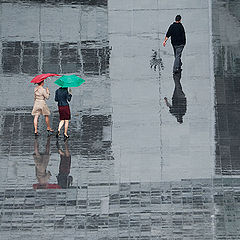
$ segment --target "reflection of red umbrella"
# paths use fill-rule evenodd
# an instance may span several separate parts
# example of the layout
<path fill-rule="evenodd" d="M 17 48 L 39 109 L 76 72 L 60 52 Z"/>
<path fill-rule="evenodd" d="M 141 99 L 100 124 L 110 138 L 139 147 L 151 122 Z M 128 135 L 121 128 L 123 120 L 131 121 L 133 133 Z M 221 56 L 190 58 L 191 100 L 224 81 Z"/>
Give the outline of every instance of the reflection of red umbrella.
<path fill-rule="evenodd" d="M 31 80 L 31 83 L 39 83 L 46 79 L 47 78 L 51 76 L 61 76 L 57 74 L 48 73 L 46 74 L 42 74 L 38 75 Z"/>
<path fill-rule="evenodd" d="M 33 184 L 33 188 L 36 190 L 37 189 L 61 189 L 61 187 L 57 184 L 51 184 L 47 183 L 45 184 L 41 184 L 37 183 L 39 184 Z"/>

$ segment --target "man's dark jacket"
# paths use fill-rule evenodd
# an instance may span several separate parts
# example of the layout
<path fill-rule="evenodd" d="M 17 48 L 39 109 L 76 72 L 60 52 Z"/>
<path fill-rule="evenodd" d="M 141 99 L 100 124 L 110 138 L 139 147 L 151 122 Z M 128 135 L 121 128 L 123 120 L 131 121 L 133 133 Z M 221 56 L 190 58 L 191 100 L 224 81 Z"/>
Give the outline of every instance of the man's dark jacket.
<path fill-rule="evenodd" d="M 185 31 L 183 25 L 179 22 L 180 23 L 173 22 L 175 23 L 171 24 L 167 32 L 166 36 L 167 38 L 171 37 L 171 42 L 173 46 L 185 45 L 186 44 L 186 40 Z"/>

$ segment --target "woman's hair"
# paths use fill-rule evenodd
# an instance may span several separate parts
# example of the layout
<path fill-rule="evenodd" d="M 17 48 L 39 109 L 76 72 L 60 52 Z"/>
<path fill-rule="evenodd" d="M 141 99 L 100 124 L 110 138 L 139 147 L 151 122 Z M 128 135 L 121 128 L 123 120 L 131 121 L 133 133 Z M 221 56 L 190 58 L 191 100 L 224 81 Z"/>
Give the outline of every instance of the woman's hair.
<path fill-rule="evenodd" d="M 42 81 L 36 84 L 40 85 L 39 86 L 45 81 Z"/>

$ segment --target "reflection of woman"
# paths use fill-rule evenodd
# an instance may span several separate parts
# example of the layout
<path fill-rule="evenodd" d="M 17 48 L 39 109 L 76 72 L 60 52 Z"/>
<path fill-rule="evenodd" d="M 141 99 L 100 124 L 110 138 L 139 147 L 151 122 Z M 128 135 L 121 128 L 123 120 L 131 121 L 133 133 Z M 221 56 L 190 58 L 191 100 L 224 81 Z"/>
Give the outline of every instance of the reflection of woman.
<path fill-rule="evenodd" d="M 56 90 L 55 95 L 55 101 L 58 102 L 58 106 L 60 118 L 59 126 L 58 127 L 58 131 L 56 135 L 57 139 L 59 137 L 61 128 L 65 123 L 64 135 L 64 139 L 65 141 L 69 137 L 67 133 L 69 124 L 69 120 L 71 119 L 70 109 L 69 107 L 69 103 L 67 103 L 71 101 L 72 94 L 71 93 L 71 89 L 65 88 L 60 87 L 60 88 Z"/>
<path fill-rule="evenodd" d="M 72 183 L 73 179 L 72 176 L 69 176 L 71 164 L 71 156 L 68 148 L 68 144 L 69 143 L 65 142 L 65 153 L 64 151 L 60 149 L 58 142 L 57 141 L 57 146 L 59 154 L 60 154 L 60 158 L 59 173 L 57 176 L 58 185 L 59 185 L 63 188 L 69 188 Z"/>
<path fill-rule="evenodd" d="M 37 187 L 38 188 L 45 188 L 46 184 L 47 184 L 49 179 L 51 175 L 50 171 L 48 171 L 46 170 L 49 162 L 50 156 L 50 135 L 47 140 L 46 148 L 44 153 L 40 153 L 39 150 L 39 145 L 37 139 L 35 139 L 34 146 L 34 153 L 33 155 L 35 163 L 36 176 L 39 183 Z"/>
<path fill-rule="evenodd" d="M 53 131 L 50 126 L 50 122 L 49 118 L 50 112 L 48 107 L 45 101 L 45 99 L 48 99 L 50 95 L 49 89 L 48 88 L 44 89 L 43 87 L 44 83 L 44 81 L 41 82 L 37 84 L 39 85 L 35 87 L 34 92 L 34 104 L 32 112 L 32 115 L 34 115 L 34 120 L 35 136 L 38 136 L 38 129 L 37 131 L 38 125 L 38 119 L 39 115 L 44 115 L 47 127 L 47 129 L 48 133 L 52 133 Z"/>

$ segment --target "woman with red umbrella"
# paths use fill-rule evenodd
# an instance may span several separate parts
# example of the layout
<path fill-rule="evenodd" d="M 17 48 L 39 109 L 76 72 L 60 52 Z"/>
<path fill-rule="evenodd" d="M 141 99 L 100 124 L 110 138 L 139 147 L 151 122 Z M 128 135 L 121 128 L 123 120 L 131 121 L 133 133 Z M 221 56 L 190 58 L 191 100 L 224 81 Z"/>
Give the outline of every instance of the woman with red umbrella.
<path fill-rule="evenodd" d="M 34 117 L 34 122 L 35 136 L 38 136 L 38 119 L 40 115 L 44 115 L 47 127 L 47 131 L 49 135 L 50 134 L 55 131 L 50 127 L 50 118 L 49 120 L 50 111 L 45 101 L 45 100 L 49 98 L 50 94 L 48 87 L 47 89 L 43 88 L 44 84 L 44 80 L 49 77 L 54 76 L 59 76 L 58 74 L 48 73 L 44 74 L 42 74 L 38 75 L 31 80 L 31 83 L 38 84 L 38 85 L 34 90 L 34 104 L 32 112 L 32 114 Z"/>
<path fill-rule="evenodd" d="M 50 134 L 55 131 L 50 127 L 50 118 L 49 120 L 50 111 L 45 101 L 45 100 L 49 98 L 50 94 L 49 90 L 47 87 L 46 89 L 42 86 L 44 86 L 44 81 L 40 81 L 42 82 L 36 83 L 39 85 L 35 87 L 34 92 L 34 104 L 32 112 L 32 114 L 34 117 L 34 127 L 35 131 L 34 132 L 35 136 L 38 136 L 38 119 L 40 115 L 44 115 L 47 127 L 47 131 L 49 135 Z"/>

